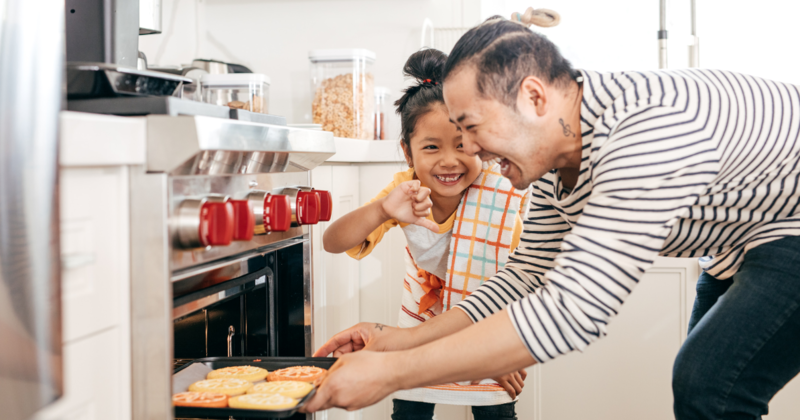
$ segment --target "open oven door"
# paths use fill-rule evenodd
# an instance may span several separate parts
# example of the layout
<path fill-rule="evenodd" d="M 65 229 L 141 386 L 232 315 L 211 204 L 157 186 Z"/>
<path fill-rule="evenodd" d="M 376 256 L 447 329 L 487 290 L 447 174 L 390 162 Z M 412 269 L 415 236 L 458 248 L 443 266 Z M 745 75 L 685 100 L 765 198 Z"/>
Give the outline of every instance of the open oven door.
<path fill-rule="evenodd" d="M 64 3 L 54 0 L 24 1 L 0 0 L 0 409 L 4 420 L 28 420 L 35 412 L 62 396 L 62 371 L 61 310 L 58 213 L 58 119 L 64 93 L 62 82 L 64 62 Z"/>

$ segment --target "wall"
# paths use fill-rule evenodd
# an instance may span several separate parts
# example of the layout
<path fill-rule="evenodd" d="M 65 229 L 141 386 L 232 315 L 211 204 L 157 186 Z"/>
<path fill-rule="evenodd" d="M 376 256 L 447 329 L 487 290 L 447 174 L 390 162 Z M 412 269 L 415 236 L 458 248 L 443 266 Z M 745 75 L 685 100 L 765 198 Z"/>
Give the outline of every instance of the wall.
<path fill-rule="evenodd" d="M 419 49 L 422 23 L 426 17 L 432 19 L 436 25 L 447 26 L 471 25 L 478 22 L 480 7 L 479 0 L 172 0 L 163 0 L 163 34 L 140 37 L 140 48 L 148 57 L 151 64 L 170 65 L 187 64 L 195 57 L 210 58 L 245 64 L 255 72 L 266 73 L 271 79 L 270 112 L 287 117 L 290 123 L 310 122 L 310 80 L 308 50 L 331 48 L 367 48 L 377 53 L 374 69 L 376 85 L 388 87 L 396 100 L 405 84 L 401 70 L 408 56 Z M 400 124 L 393 112 L 389 120 L 390 139 L 398 138 Z"/>
<path fill-rule="evenodd" d="M 611 2 L 564 0 L 550 0 L 545 3 L 534 3 L 523 0 L 482 0 L 481 5 L 481 20 L 494 15 L 500 15 L 507 18 L 514 12 L 523 12 L 530 6 L 546 8 L 557 11 L 562 17 L 560 25 L 553 28 L 533 28 L 549 37 L 561 50 L 563 55 L 570 60 L 575 67 L 603 71 L 613 71 L 635 69 L 654 69 L 658 67 L 656 35 L 658 28 L 658 0 L 618 0 Z"/>

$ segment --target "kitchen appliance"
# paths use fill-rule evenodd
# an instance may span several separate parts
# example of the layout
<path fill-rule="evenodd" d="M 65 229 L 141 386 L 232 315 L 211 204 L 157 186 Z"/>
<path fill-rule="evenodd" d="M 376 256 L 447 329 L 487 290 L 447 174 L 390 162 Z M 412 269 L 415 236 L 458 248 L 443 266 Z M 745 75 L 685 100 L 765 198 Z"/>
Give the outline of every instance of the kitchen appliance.
<path fill-rule="evenodd" d="M 66 20 L 67 87 L 70 110 L 111 114 L 130 115 L 129 102 L 134 102 L 134 107 L 141 108 L 142 103 L 130 97 L 153 96 L 165 97 L 183 93 L 183 85 L 193 85 L 193 79 L 180 75 L 148 70 L 146 56 L 137 50 L 139 34 L 160 33 L 161 0 L 65 0 Z M 116 98 L 103 102 L 101 107 L 96 103 L 88 102 L 73 106 L 72 102 L 96 99 L 94 98 Z"/>
<path fill-rule="evenodd" d="M 147 165 L 131 173 L 131 242 L 133 406 L 135 420 L 172 419 L 172 371 L 186 360 L 208 357 L 247 356 L 262 358 L 281 356 L 308 357 L 312 351 L 312 289 L 310 225 L 331 219 L 331 194 L 310 188 L 310 171 L 335 153 L 332 133 L 207 117 L 151 115 L 147 117 Z"/>
<path fill-rule="evenodd" d="M 0 2 L 0 127 L 0 406 L 3 420 L 29 419 L 35 412 L 59 398 L 63 392 L 59 226 L 58 173 L 58 115 L 63 105 L 63 8 L 57 0 Z"/>

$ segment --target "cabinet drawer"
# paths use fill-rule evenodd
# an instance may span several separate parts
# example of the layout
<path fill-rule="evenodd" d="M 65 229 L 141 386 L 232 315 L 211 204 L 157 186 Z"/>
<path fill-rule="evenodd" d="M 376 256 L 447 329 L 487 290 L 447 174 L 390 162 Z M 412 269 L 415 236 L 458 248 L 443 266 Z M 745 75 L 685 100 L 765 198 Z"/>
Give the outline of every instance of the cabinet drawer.
<path fill-rule="evenodd" d="M 64 342 L 67 343 L 119 324 L 129 307 L 127 289 L 129 272 L 128 265 L 128 186 L 127 169 L 123 167 L 111 168 L 68 168 L 61 171 L 60 190 L 63 323 Z"/>
<path fill-rule="evenodd" d="M 60 400 L 41 411 L 35 416 L 35 420 L 88 420 L 111 419 L 130 420 L 130 397 L 129 376 L 125 370 L 130 368 L 125 363 L 122 332 L 117 328 L 113 328 L 100 333 L 64 345 L 64 395 Z"/>

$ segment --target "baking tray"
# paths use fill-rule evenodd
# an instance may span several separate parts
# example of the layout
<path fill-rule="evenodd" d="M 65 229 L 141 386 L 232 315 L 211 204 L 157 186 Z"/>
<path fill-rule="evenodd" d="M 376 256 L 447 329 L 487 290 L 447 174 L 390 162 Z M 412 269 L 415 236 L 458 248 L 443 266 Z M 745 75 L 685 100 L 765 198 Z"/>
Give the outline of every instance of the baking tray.
<path fill-rule="evenodd" d="M 205 379 L 203 372 L 230 366 L 250 365 L 260 367 L 271 371 L 298 365 L 313 366 L 328 369 L 336 362 L 337 358 L 283 357 L 214 357 L 197 359 L 175 370 L 173 374 L 173 394 L 186 391 L 189 384 L 195 381 Z M 236 418 L 261 419 L 278 419 L 292 417 L 315 393 L 316 387 L 294 407 L 286 410 L 266 410 L 219 408 L 174 407 L 176 418 L 214 418 L 227 419 L 231 417 Z M 195 380 L 187 381 L 191 376 L 195 376 Z M 202 377 L 196 376 L 202 373 Z"/>

